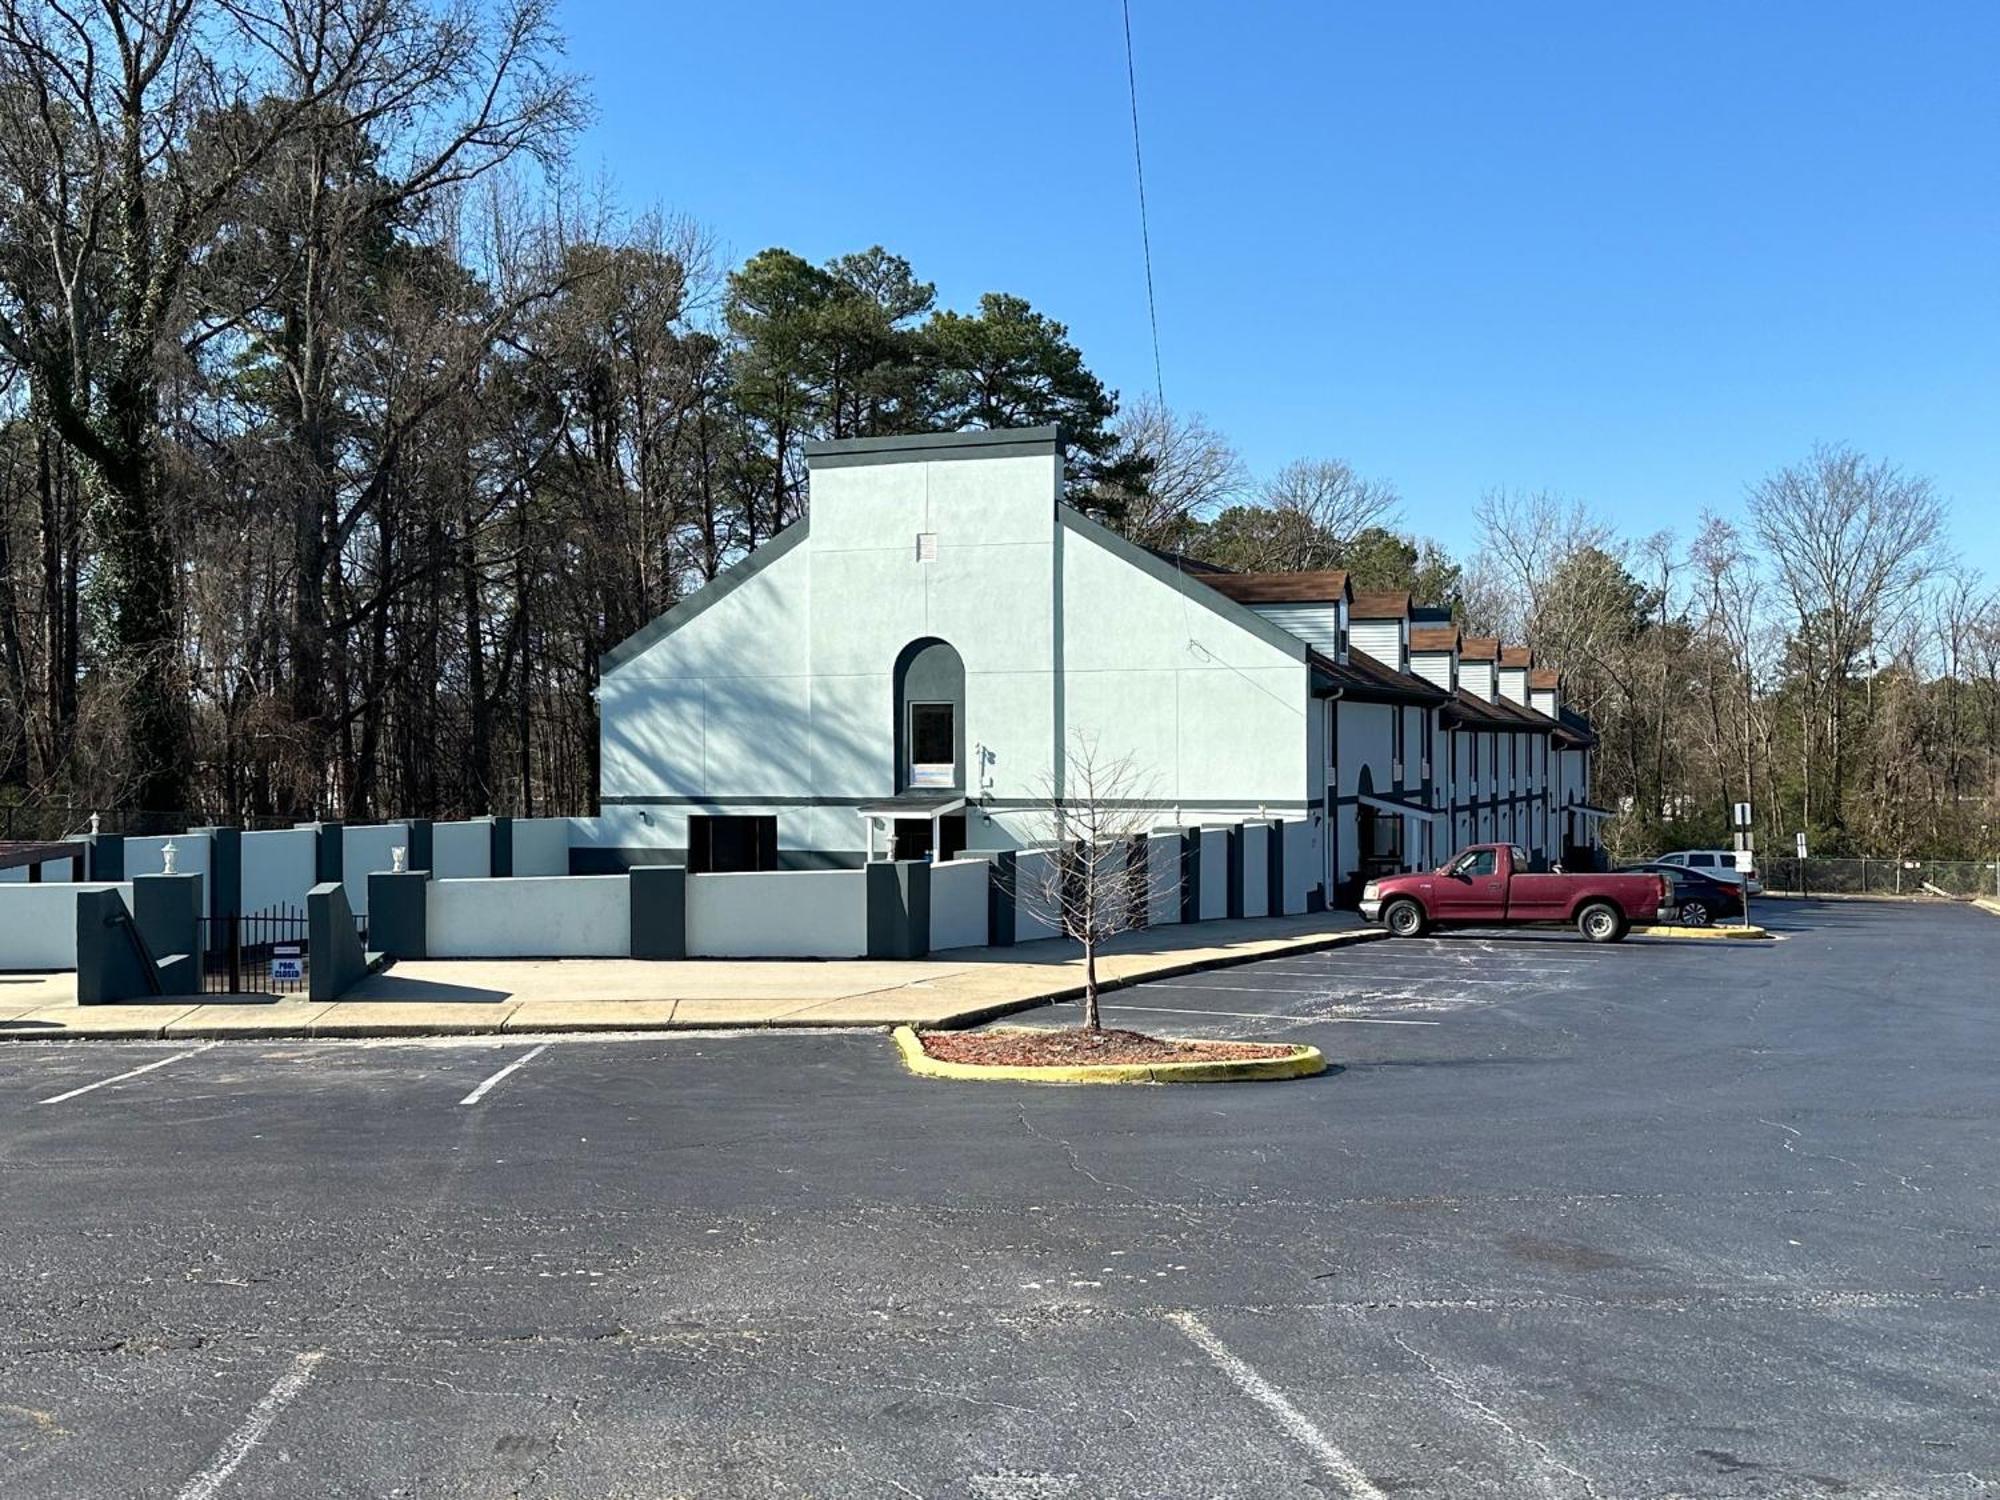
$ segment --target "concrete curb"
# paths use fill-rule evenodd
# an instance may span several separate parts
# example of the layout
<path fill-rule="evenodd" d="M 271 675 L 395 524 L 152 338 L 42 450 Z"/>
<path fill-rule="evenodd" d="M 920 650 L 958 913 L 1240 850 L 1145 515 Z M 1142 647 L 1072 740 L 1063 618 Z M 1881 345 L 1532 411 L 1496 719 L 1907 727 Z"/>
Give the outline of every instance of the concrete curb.
<path fill-rule="evenodd" d="M 576 1003 L 602 1008 L 592 1015 L 561 1020 L 537 1017 L 537 1002 L 498 1001 L 489 1006 L 460 1002 L 298 1001 L 311 1014 L 272 1015 L 256 1004 L 239 1004 L 221 996 L 162 997 L 151 1006 L 132 1004 L 84 1007 L 71 1025 L 66 1005 L 61 1025 L 19 1026 L 37 1012 L 0 1020 L 0 1042 L 111 1039 L 231 1039 L 254 1040 L 498 1035 L 527 1033 L 711 1031 L 719 1025 L 740 1031 L 890 1029 L 905 1022 L 890 1009 L 880 1016 L 824 1018 L 813 1014 L 816 1004 L 789 1011 L 779 1005 L 763 1017 L 639 1017 L 632 1011 L 651 1002 L 626 999 Z M 1385 930 L 1363 927 L 1298 937 L 1257 940 L 1250 950 L 1210 952 L 1204 957 L 1163 963 L 1126 976 L 1103 976 L 1099 992 L 1108 993 L 1144 983 L 1387 938 Z M 1006 1016 L 1082 997 L 1081 980 L 982 1003 L 922 1020 L 925 1029 L 969 1029 Z M 371 953 L 371 967 L 380 967 L 383 956 Z M 410 1007 L 428 1008 L 429 1014 L 411 1015 Z"/>
<path fill-rule="evenodd" d="M 1671 939 L 1704 940 L 1755 940 L 1772 938 L 1772 934 L 1764 927 L 1737 925 L 1702 928 L 1650 925 L 1629 928 L 1629 936 Z"/>
<path fill-rule="evenodd" d="M 907 1069 L 920 1076 L 965 1081 L 1012 1082 L 1046 1085 L 1173 1083 L 1207 1083 L 1287 1080 L 1317 1075 L 1327 1070 L 1327 1061 L 1316 1047 L 1300 1045 L 1285 1057 L 1184 1063 L 1035 1066 L 966 1064 L 931 1058 L 914 1029 L 898 1025 L 892 1034 Z"/>

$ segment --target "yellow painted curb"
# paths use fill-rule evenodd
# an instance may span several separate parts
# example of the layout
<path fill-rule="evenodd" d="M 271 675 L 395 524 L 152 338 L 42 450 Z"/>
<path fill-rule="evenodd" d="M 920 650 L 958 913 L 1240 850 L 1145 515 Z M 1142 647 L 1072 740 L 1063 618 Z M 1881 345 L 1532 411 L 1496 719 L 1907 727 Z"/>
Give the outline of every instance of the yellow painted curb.
<path fill-rule="evenodd" d="M 1705 940 L 1727 940 L 1768 939 L 1773 935 L 1763 927 L 1742 925 L 1695 928 L 1675 926 L 1649 925 L 1631 927 L 1628 935 L 1646 937 Z"/>
<path fill-rule="evenodd" d="M 930 1057 L 915 1030 L 899 1025 L 892 1033 L 906 1066 L 917 1075 L 949 1079 L 1061 1084 L 1113 1084 L 1284 1080 L 1316 1075 L 1326 1070 L 1327 1061 L 1316 1047 L 1299 1046 L 1283 1057 L 1202 1062 L 1047 1066 L 987 1065 L 952 1062 Z"/>

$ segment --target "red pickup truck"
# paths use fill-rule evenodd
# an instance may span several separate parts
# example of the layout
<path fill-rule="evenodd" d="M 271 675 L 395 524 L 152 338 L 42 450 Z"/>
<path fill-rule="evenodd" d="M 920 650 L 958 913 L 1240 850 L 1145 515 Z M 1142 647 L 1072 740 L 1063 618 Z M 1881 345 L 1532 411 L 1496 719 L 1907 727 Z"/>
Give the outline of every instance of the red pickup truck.
<path fill-rule="evenodd" d="M 1506 843 L 1469 846 L 1436 871 L 1400 875 L 1367 882 L 1359 908 L 1365 920 L 1382 922 L 1395 937 L 1416 937 L 1432 928 L 1456 925 L 1573 924 L 1593 943 L 1622 940 L 1632 923 L 1674 922 L 1673 890 L 1661 874 L 1534 873 L 1524 850 Z"/>

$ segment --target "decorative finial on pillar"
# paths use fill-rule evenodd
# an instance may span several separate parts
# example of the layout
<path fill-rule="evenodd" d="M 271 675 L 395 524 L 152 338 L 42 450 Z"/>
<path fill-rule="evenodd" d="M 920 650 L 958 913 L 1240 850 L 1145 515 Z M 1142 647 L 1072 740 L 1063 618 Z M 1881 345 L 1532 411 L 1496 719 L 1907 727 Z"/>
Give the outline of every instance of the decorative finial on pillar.
<path fill-rule="evenodd" d="M 162 874 L 173 875 L 177 873 L 176 867 L 178 851 L 176 844 L 171 839 L 163 845 L 161 852 L 163 864 Z"/>
<path fill-rule="evenodd" d="M 91 834 L 94 838 L 100 833 L 101 823 L 100 813 L 93 811 L 89 820 L 89 829 Z"/>
<path fill-rule="evenodd" d="M 405 873 L 407 846 L 394 846 L 390 849 L 392 865 L 392 873 Z"/>

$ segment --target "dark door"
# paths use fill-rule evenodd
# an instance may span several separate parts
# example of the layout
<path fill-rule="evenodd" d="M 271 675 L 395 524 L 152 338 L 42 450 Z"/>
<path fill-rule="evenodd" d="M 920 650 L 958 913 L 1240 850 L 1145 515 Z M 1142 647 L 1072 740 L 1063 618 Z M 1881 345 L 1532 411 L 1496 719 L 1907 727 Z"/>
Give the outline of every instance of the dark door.
<path fill-rule="evenodd" d="M 932 855 L 932 819 L 905 818 L 895 820 L 893 827 L 894 845 L 893 857 L 898 860 L 923 859 Z M 935 856 L 940 861 L 955 859 L 964 850 L 966 835 L 966 821 L 963 814 L 953 814 L 940 819 L 942 848 Z"/>

